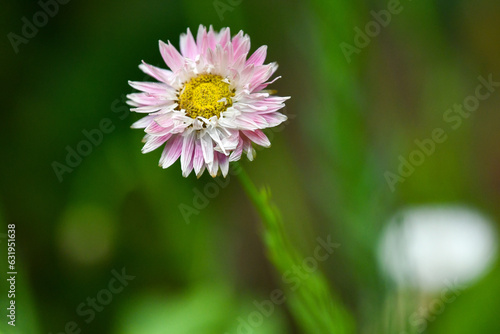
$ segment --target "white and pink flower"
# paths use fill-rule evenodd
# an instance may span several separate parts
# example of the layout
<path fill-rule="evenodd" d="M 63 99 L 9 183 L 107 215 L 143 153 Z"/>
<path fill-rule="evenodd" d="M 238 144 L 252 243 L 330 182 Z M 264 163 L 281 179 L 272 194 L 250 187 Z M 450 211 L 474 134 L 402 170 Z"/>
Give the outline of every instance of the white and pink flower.
<path fill-rule="evenodd" d="M 229 162 L 239 160 L 244 152 L 251 161 L 256 154 L 252 143 L 269 148 L 270 142 L 261 129 L 274 127 L 285 121 L 288 117 L 278 112 L 289 97 L 272 96 L 265 88 L 277 79 L 269 80 L 278 67 L 276 63 L 264 64 L 267 47 L 262 45 L 249 58 L 250 38 L 241 31 L 232 38 L 228 27 L 218 32 L 200 25 L 196 41 L 189 29 L 180 38 L 180 53 L 169 43 L 159 42 L 160 52 L 169 70 L 159 68 L 143 62 L 138 68 L 160 82 L 129 82 L 130 86 L 142 92 L 128 95 L 128 104 L 133 107 L 131 111 L 147 115 L 133 124 L 131 128 L 145 128 L 143 153 L 151 152 L 164 144 L 163 152 L 160 159 L 160 166 L 166 168 L 170 166 L 180 157 L 181 167 L 183 176 L 187 177 L 193 169 L 198 178 L 206 168 L 213 178 L 221 171 L 224 176 L 228 174 Z"/>

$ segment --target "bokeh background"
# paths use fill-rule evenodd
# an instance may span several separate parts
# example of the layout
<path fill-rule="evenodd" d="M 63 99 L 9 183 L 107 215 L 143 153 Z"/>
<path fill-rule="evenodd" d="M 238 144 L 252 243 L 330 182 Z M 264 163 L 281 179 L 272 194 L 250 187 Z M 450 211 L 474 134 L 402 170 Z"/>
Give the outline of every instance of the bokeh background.
<path fill-rule="evenodd" d="M 132 91 L 126 81 L 146 79 L 137 67 L 141 60 L 164 67 L 157 45 L 159 39 L 178 45 L 179 35 L 189 27 L 195 32 L 199 24 L 230 27 L 233 35 L 242 29 L 252 38 L 252 51 L 261 45 L 268 45 L 268 61 L 278 61 L 282 78 L 272 85 L 281 95 L 292 96 L 285 110 L 289 118 L 287 125 L 270 132 L 273 148 L 258 150 L 256 161 L 242 163 L 256 184 L 271 188 L 273 201 L 281 212 L 290 241 L 305 257 L 314 253 L 317 237 L 329 237 L 341 246 L 319 268 L 355 324 L 354 333 L 499 333 L 498 312 L 500 305 L 500 266 L 493 255 L 461 294 L 441 311 L 420 311 L 441 295 L 418 286 L 409 287 L 385 274 L 380 264 L 378 243 L 390 219 L 404 208 L 423 205 L 469 207 L 487 217 L 491 228 L 484 240 L 494 239 L 500 219 L 500 92 L 496 90 L 455 130 L 443 118 L 443 113 L 475 92 L 479 76 L 500 80 L 500 4 L 494 0 L 466 1 L 401 0 L 401 11 L 363 47 L 346 58 L 340 43 L 355 45 L 356 30 L 375 20 L 370 12 L 389 9 L 386 1 L 295 0 L 145 1 L 72 1 L 59 5 L 58 12 L 15 52 L 7 33 L 22 34 L 23 16 L 33 23 L 33 15 L 43 9 L 37 1 L 2 1 L 1 84 L 2 112 L 0 182 L 2 266 L 6 263 L 6 224 L 16 224 L 17 275 L 17 327 L 6 325 L 7 289 L 2 268 L 0 290 L 1 318 L 0 333 L 134 333 L 323 333 L 307 330 L 285 304 L 281 305 L 255 329 L 243 331 L 240 322 L 256 309 L 254 301 L 265 301 L 273 290 L 285 284 L 267 258 L 260 219 L 234 176 L 218 182 L 217 193 L 186 219 L 178 207 L 188 205 L 214 181 L 209 176 L 182 178 L 179 163 L 163 171 L 157 164 L 161 152 L 140 154 L 142 133 L 129 127 L 140 116 L 128 113 L 123 97 Z M 448 136 L 410 175 L 390 189 L 386 171 L 397 173 L 401 156 L 407 159 L 417 147 L 414 141 L 429 138 L 435 128 L 443 128 Z M 58 179 L 53 167 L 55 161 L 66 165 L 67 146 L 74 149 L 86 137 L 82 131 L 96 129 L 103 119 L 109 119 L 113 127 L 78 165 Z M 77 313 L 78 306 L 108 287 L 114 271 L 123 271 L 136 277 L 89 321 Z M 439 260 L 447 250 L 445 245 L 430 255 Z M 473 248 L 486 242 L 480 238 L 467 246 Z M 78 329 L 64 329 L 71 320 L 78 324 Z"/>

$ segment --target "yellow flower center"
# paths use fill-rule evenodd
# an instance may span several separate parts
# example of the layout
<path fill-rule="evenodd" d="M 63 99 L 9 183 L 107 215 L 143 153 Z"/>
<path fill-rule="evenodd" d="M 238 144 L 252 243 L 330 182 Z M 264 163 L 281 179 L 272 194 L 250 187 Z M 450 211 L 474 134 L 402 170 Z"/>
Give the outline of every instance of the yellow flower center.
<path fill-rule="evenodd" d="M 184 109 L 186 113 L 189 117 L 195 118 L 199 116 L 209 119 L 213 116 L 219 117 L 221 112 L 225 111 L 232 106 L 232 98 L 235 95 L 234 90 L 231 90 L 229 84 L 223 81 L 223 77 L 212 74 L 202 74 L 193 78 L 185 84 L 178 98 L 179 110 Z"/>

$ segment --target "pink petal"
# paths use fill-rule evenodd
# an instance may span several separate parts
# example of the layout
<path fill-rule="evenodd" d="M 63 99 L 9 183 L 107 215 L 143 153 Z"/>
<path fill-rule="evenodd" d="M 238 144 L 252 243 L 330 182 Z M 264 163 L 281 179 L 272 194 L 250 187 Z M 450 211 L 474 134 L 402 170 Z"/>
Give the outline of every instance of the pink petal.
<path fill-rule="evenodd" d="M 269 114 L 265 114 L 261 115 L 266 121 L 267 122 L 269 127 L 274 127 L 282 123 L 287 120 L 287 116 L 283 114 L 279 113 L 273 113 Z"/>
<path fill-rule="evenodd" d="M 278 76 L 272 80 L 261 84 L 257 86 L 253 89 L 253 91 L 258 92 L 264 89 L 269 85 L 273 83 L 277 80 L 281 78 L 281 76 Z M 289 97 L 285 98 L 288 99 L 289 99 Z"/>
<path fill-rule="evenodd" d="M 236 59 L 240 57 L 240 55 L 247 55 L 250 49 L 250 40 L 248 36 L 244 35 L 243 31 L 240 31 L 232 40 L 234 58 Z"/>
<path fill-rule="evenodd" d="M 195 143 L 193 158 L 193 166 L 195 173 L 198 177 L 201 175 L 200 173 L 205 162 L 201 145 L 201 140 L 196 140 Z"/>
<path fill-rule="evenodd" d="M 224 49 L 229 41 L 230 42 L 231 39 L 230 28 L 222 28 L 217 37 L 218 39 L 218 44 L 220 44 Z"/>
<path fill-rule="evenodd" d="M 291 97 L 284 97 L 270 96 L 258 101 L 253 103 L 255 104 L 258 108 L 260 114 L 273 112 L 278 110 L 284 107 L 286 105 L 283 103 Z M 251 102 L 243 101 L 246 103 L 250 103 Z"/>
<path fill-rule="evenodd" d="M 131 128 L 137 129 L 146 128 L 150 123 L 154 121 L 154 118 L 157 117 L 153 115 L 149 115 L 142 118 L 135 122 L 131 125 Z"/>
<path fill-rule="evenodd" d="M 213 163 L 207 164 L 207 166 L 209 173 L 212 177 L 216 177 L 218 172 L 219 167 L 218 160 L 218 154 L 214 154 L 214 158 L 212 162 Z"/>
<path fill-rule="evenodd" d="M 159 125 L 164 128 L 170 128 L 170 129 L 174 127 L 174 116 L 172 113 L 168 113 L 156 117 L 155 120 L 155 122 Z"/>
<path fill-rule="evenodd" d="M 222 139 L 221 139 L 219 131 L 218 132 L 216 128 L 215 130 L 211 131 L 208 132 L 208 133 L 212 139 L 223 152 L 223 153 L 227 153 L 224 146 L 223 147 Z"/>
<path fill-rule="evenodd" d="M 251 57 L 247 60 L 246 64 L 248 65 L 252 64 L 256 66 L 259 66 L 263 64 L 265 60 L 267 52 L 267 46 L 263 45 L 265 46 L 262 46 L 253 53 Z"/>
<path fill-rule="evenodd" d="M 254 148 L 252 146 L 252 142 L 249 140 L 247 139 L 243 141 L 243 151 L 246 152 L 247 156 L 247 157 L 251 162 L 255 158 L 256 152 Z"/>
<path fill-rule="evenodd" d="M 139 66 L 140 69 L 145 73 L 158 80 L 159 81 L 169 84 L 170 83 L 173 76 L 172 72 L 168 70 L 159 68 L 148 64 L 143 61 Z"/>
<path fill-rule="evenodd" d="M 180 49 L 183 56 L 194 60 L 198 54 L 198 48 L 195 41 L 193 36 L 189 28 L 187 30 L 187 34 L 182 34 L 180 38 Z"/>
<path fill-rule="evenodd" d="M 202 25 L 200 25 L 198 30 L 196 42 L 198 49 L 198 53 L 204 55 L 208 47 L 207 40 L 207 35 L 206 28 Z"/>
<path fill-rule="evenodd" d="M 185 176 L 186 178 L 191 171 L 193 167 L 192 159 L 193 157 L 194 144 L 196 133 L 192 132 L 193 133 L 188 134 L 183 137 L 183 141 L 181 159 L 181 167 L 183 174 L 184 178 Z"/>
<path fill-rule="evenodd" d="M 244 86 L 248 83 L 250 83 L 251 80 L 254 76 L 255 68 L 253 64 L 248 65 L 250 66 L 245 66 L 245 68 L 238 74 L 240 75 L 238 84 L 243 87 Z"/>
<path fill-rule="evenodd" d="M 285 107 L 285 104 L 279 103 L 277 104 L 271 104 L 266 106 L 266 110 L 259 110 L 259 115 L 261 115 L 273 113 L 282 108 Z"/>
<path fill-rule="evenodd" d="M 217 42 L 216 36 L 212 26 L 210 24 L 209 30 L 207 36 L 207 44 L 210 49 L 215 49 Z"/>
<path fill-rule="evenodd" d="M 243 146 L 243 141 L 240 137 L 239 142 L 235 150 L 230 154 L 229 159 L 230 162 L 236 161 L 240 160 L 242 154 Z"/>
<path fill-rule="evenodd" d="M 229 157 L 221 153 L 218 153 L 218 158 L 219 166 L 221 170 L 223 176 L 226 177 L 228 173 L 229 167 Z"/>
<path fill-rule="evenodd" d="M 228 151 L 232 151 L 237 147 L 239 140 L 239 131 L 235 129 L 225 129 L 227 133 L 223 137 L 221 141 L 222 146 Z"/>
<path fill-rule="evenodd" d="M 223 76 L 224 76 L 228 69 L 228 55 L 218 43 L 215 48 L 215 50 L 209 49 L 207 53 L 207 59 L 209 63 L 213 64 L 216 71 L 218 73 Z"/>
<path fill-rule="evenodd" d="M 172 87 L 164 83 L 154 82 L 145 82 L 129 81 L 129 85 L 134 88 L 141 91 L 152 94 L 164 94 L 174 89 Z"/>
<path fill-rule="evenodd" d="M 251 117 L 247 117 L 240 115 L 239 117 L 233 120 L 234 125 L 238 128 L 241 129 L 252 130 L 261 128 L 260 127 L 256 122 L 255 123 Z"/>
<path fill-rule="evenodd" d="M 149 136 L 143 148 L 142 149 L 142 153 L 148 153 L 156 149 L 166 142 L 172 135 L 173 134 L 166 134 L 168 135 L 158 136 Z"/>
<path fill-rule="evenodd" d="M 179 70 L 183 67 L 185 62 L 184 59 L 174 46 L 171 45 L 169 41 L 167 45 L 163 41 L 159 41 L 160 52 L 161 54 L 163 59 L 167 65 L 173 72 L 177 72 Z"/>
<path fill-rule="evenodd" d="M 201 177 L 201 176 L 204 172 L 206 168 L 206 166 L 207 165 L 203 164 L 201 169 L 197 175 L 198 178 Z"/>
<path fill-rule="evenodd" d="M 131 112 L 132 111 L 140 113 L 144 113 L 161 112 L 166 112 L 174 108 L 175 108 L 176 104 L 172 104 L 172 101 L 168 101 L 168 102 L 155 105 L 138 107 L 136 108 L 131 108 Z"/>
<path fill-rule="evenodd" d="M 133 93 L 127 95 L 127 98 L 132 101 L 142 106 L 151 105 L 156 105 L 162 102 L 155 97 L 153 97 L 147 93 Z"/>
<path fill-rule="evenodd" d="M 241 71 L 245 68 L 246 60 L 246 55 L 242 54 L 244 55 L 241 55 L 236 59 L 233 60 L 232 64 L 230 64 L 231 69 L 235 70 L 236 72 L 237 73 Z"/>
<path fill-rule="evenodd" d="M 160 160 L 160 166 L 165 169 L 172 165 L 179 157 L 181 155 L 183 143 L 183 137 L 180 135 L 175 135 L 170 138 L 166 143 L 165 147 L 162 153 Z"/>
<path fill-rule="evenodd" d="M 254 72 L 252 78 L 250 82 L 250 91 L 255 91 L 256 88 L 264 82 L 268 80 L 274 73 L 277 70 L 278 66 L 276 63 L 270 63 L 272 64 L 257 67 Z"/>
<path fill-rule="evenodd" d="M 265 134 L 260 130 L 248 131 L 250 130 L 242 130 L 243 134 L 258 145 L 265 147 L 269 147 L 271 144 L 269 140 Z"/>
<path fill-rule="evenodd" d="M 233 45 L 233 52 L 234 58 L 238 58 L 239 56 L 243 55 L 247 56 L 249 51 L 250 51 L 250 42 L 249 38 L 245 38 L 247 39 L 244 39 L 241 45 L 235 50 Z"/>
<path fill-rule="evenodd" d="M 167 128 L 162 126 L 157 123 L 157 121 L 153 121 L 145 128 L 145 132 L 152 135 L 159 136 L 165 135 L 171 132 L 171 128 Z"/>

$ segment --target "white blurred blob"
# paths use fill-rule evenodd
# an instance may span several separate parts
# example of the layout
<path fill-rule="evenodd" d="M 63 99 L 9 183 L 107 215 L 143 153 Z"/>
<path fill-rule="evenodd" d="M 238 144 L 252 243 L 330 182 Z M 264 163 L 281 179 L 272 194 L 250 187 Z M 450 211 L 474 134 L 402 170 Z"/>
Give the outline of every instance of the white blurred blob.
<path fill-rule="evenodd" d="M 403 210 L 392 218 L 382 235 L 379 245 L 379 260 L 384 270 L 399 286 L 412 287 L 425 291 L 438 291 L 451 282 L 457 281 L 466 285 L 471 283 L 486 273 L 496 256 L 497 246 L 496 232 L 491 221 L 478 212 L 462 206 L 423 206 Z"/>

